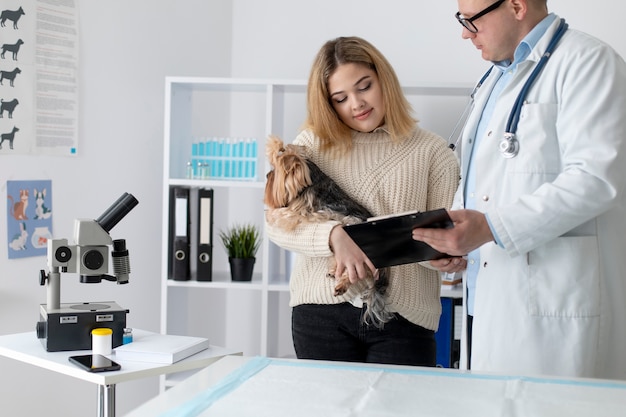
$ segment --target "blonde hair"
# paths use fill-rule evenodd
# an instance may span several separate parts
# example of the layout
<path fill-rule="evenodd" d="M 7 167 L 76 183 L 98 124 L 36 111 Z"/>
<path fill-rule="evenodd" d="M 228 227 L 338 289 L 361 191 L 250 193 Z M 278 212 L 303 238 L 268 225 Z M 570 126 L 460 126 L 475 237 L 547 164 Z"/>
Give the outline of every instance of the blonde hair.
<path fill-rule="evenodd" d="M 321 141 L 321 149 L 345 151 L 351 147 L 352 137 L 351 129 L 340 120 L 331 103 L 328 87 L 328 79 L 340 65 L 351 63 L 362 65 L 374 71 L 378 76 L 382 91 L 385 115 L 385 123 L 393 141 L 401 141 L 410 135 L 414 129 L 417 121 L 413 116 L 413 110 L 403 92 L 395 72 L 390 64 L 380 51 L 364 39 L 357 37 L 339 37 L 324 44 L 316 56 L 309 77 L 307 91 L 307 117 L 304 127 L 310 129 Z"/>

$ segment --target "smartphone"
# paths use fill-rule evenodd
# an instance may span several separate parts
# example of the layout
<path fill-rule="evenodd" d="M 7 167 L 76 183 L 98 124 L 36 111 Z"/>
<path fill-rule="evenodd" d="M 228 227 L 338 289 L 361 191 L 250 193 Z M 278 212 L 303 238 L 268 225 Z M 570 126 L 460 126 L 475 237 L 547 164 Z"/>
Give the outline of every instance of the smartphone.
<path fill-rule="evenodd" d="M 121 366 L 117 363 L 110 359 L 102 355 L 96 354 L 90 354 L 88 355 L 83 355 L 73 356 L 69 357 L 69 361 L 75 364 L 81 368 L 90 372 L 100 372 L 120 370 Z"/>

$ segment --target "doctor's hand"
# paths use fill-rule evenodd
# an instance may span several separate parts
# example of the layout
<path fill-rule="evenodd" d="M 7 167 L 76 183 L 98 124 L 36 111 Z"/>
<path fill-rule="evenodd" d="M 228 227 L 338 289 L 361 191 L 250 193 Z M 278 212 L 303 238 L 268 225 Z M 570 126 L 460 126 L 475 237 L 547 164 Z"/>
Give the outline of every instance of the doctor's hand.
<path fill-rule="evenodd" d="M 371 261 L 360 248 L 349 236 L 342 227 L 339 225 L 332 229 L 329 239 L 330 247 L 334 254 L 336 263 L 335 277 L 343 276 L 344 272 L 348 274 L 350 283 L 354 284 L 360 280 L 365 278 L 369 275 L 367 267 L 377 279 L 377 272 L 376 268 Z"/>
<path fill-rule="evenodd" d="M 419 228 L 413 229 L 412 234 L 413 239 L 424 242 L 441 252 L 454 256 L 463 256 L 486 243 L 495 240 L 488 225 L 485 215 L 479 211 L 463 209 L 464 210 L 453 210 L 447 211 L 455 227 L 448 229 L 426 228 Z"/>

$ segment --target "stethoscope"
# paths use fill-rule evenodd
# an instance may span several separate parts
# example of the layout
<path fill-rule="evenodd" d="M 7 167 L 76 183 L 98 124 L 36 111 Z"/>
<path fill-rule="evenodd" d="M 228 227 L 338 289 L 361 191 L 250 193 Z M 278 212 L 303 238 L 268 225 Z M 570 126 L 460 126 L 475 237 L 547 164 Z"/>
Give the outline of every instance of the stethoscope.
<path fill-rule="evenodd" d="M 528 92 L 545 66 L 548 60 L 556 48 L 558 42 L 567 30 L 569 25 L 562 18 L 558 27 L 545 52 L 530 75 L 520 92 L 516 100 L 509 116 L 503 138 L 499 143 L 499 149 L 504 158 L 511 159 L 519 154 L 520 144 L 516 137 L 517 126 L 521 115 L 521 110 Z M 493 65 L 481 78 L 473 90 L 470 96 L 470 101 L 456 125 L 451 136 L 452 137 L 455 133 L 461 120 L 464 118 L 469 109 L 473 106 L 475 94 L 490 74 L 493 68 Z M 450 148 L 454 150 L 457 144 L 451 144 Z"/>

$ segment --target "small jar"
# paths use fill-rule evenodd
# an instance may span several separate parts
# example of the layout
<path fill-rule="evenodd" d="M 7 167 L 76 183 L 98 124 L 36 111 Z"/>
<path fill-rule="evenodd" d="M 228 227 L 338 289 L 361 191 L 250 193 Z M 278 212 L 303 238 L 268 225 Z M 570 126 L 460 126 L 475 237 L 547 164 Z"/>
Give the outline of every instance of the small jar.
<path fill-rule="evenodd" d="M 132 328 L 124 328 L 123 333 L 122 344 L 127 344 L 132 342 L 133 340 Z"/>
<path fill-rule="evenodd" d="M 109 328 L 96 328 L 91 331 L 92 339 L 92 354 L 109 355 L 112 353 L 112 337 L 113 331 Z"/>

